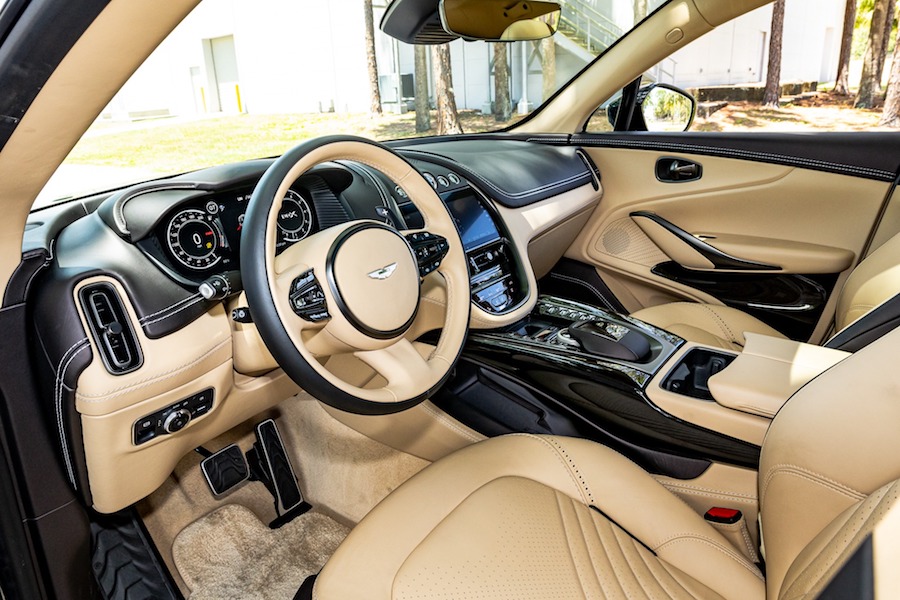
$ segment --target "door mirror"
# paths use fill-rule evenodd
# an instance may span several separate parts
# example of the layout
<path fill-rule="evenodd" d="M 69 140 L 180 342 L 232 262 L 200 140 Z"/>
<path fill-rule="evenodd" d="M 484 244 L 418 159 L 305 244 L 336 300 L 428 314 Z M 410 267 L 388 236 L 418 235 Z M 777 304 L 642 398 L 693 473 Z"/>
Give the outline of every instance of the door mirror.
<path fill-rule="evenodd" d="M 448 32 L 469 40 L 500 41 L 526 41 L 543 39 L 552 35 L 557 31 L 561 10 L 557 2 L 523 0 L 517 2 L 508 0 L 441 0 L 439 7 L 442 26 Z"/>
<path fill-rule="evenodd" d="M 639 131 L 662 132 L 685 131 L 691 126 L 696 112 L 696 101 L 690 94 L 672 85 L 660 83 L 654 83 L 640 88 L 636 96 L 635 107 L 628 130 Z M 605 105 L 607 119 L 614 128 L 622 102 L 621 96 Z"/>
<path fill-rule="evenodd" d="M 694 118 L 696 105 L 694 98 L 680 89 L 664 84 L 652 84 L 641 90 L 637 98 L 647 131 L 664 132 L 686 131 L 690 126 Z"/>

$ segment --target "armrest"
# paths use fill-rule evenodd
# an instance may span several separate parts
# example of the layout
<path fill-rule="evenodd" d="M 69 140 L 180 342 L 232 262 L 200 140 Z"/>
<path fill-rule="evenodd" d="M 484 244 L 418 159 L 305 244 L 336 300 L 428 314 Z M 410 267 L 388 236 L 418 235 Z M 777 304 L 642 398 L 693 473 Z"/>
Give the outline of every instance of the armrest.
<path fill-rule="evenodd" d="M 746 344 L 742 353 L 725 369 L 709 379 L 709 389 L 717 403 L 725 407 L 772 419 L 777 412 L 794 393 L 814 378 L 851 354 L 846 352 L 758 334 L 746 333 Z"/>

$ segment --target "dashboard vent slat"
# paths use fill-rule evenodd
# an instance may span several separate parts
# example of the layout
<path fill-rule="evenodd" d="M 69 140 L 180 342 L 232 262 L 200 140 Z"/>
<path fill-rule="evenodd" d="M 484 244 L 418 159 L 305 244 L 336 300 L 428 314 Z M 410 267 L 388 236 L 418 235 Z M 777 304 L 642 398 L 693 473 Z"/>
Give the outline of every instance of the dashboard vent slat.
<path fill-rule="evenodd" d="M 79 295 L 82 306 L 90 331 L 105 367 L 112 374 L 121 375 L 135 370 L 141 366 L 143 361 L 141 349 L 130 320 L 115 289 L 108 283 L 100 283 L 86 286 L 80 290 Z"/>

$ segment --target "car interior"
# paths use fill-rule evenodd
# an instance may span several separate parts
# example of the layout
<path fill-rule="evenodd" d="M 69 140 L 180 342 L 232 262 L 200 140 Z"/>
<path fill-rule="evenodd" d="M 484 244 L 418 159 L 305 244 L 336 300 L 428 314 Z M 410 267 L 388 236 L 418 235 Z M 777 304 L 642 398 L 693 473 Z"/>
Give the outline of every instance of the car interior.
<path fill-rule="evenodd" d="M 900 555 L 900 452 L 897 353 L 900 346 L 900 137 L 895 133 L 647 132 L 642 74 L 675 50 L 763 5 L 767 0 L 671 0 L 663 2 L 530 115 L 503 131 L 378 142 L 348 134 L 306 139 L 283 155 L 206 168 L 32 209 L 39 191 L 123 84 L 198 0 L 7 0 L 1 10 L 0 178 L 4 208 L 0 275 L 5 285 L 0 371 L 1 587 L 4 598 L 817 598 L 891 598 L 900 592 L 895 563 Z M 403 43 L 540 38 L 556 3 L 393 0 L 379 27 Z M 613 132 L 585 131 L 597 108 L 616 96 Z"/>

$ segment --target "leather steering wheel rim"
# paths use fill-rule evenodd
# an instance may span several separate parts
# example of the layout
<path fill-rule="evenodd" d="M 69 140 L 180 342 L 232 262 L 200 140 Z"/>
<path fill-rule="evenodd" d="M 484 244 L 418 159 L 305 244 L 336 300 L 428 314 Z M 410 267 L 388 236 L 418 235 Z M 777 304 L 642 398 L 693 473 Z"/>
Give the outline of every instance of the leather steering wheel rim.
<path fill-rule="evenodd" d="M 395 152 L 371 140 L 352 136 L 329 136 L 304 142 L 282 155 L 267 169 L 251 196 L 244 219 L 241 246 L 242 277 L 253 320 L 267 348 L 288 376 L 320 401 L 347 412 L 370 415 L 389 414 L 407 409 L 430 397 L 447 379 L 461 352 L 467 334 L 470 306 L 470 291 L 465 252 L 454 221 L 440 197 L 415 168 Z M 374 221 L 353 221 L 315 233 L 275 255 L 278 212 L 286 192 L 299 177 L 317 165 L 337 160 L 354 160 L 379 170 L 404 190 L 423 216 L 425 227 L 417 233 L 435 235 L 447 242 L 448 250 L 439 265 L 423 277 L 408 239 L 393 229 Z M 414 346 L 405 336 L 419 315 L 421 284 L 427 279 L 430 288 L 443 287 L 444 317 L 437 347 Z M 332 373 L 328 366 L 333 357 L 349 353 L 365 363 L 387 382 L 382 387 L 357 386 Z M 297 312 L 294 293 L 311 275 L 325 301 L 329 318 L 312 323 Z"/>

